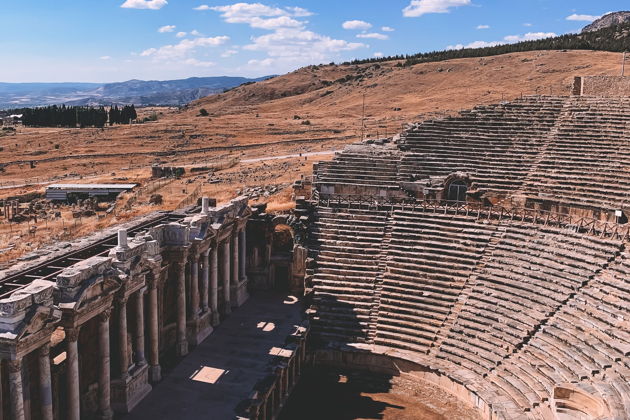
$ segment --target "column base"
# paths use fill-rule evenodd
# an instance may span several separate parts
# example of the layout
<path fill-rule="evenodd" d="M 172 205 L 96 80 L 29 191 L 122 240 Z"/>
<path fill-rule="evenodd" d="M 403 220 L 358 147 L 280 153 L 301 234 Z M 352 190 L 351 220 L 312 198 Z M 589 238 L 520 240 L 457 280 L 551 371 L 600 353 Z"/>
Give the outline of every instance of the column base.
<path fill-rule="evenodd" d="M 219 325 L 220 323 L 220 315 L 218 311 L 212 313 L 212 326 L 215 327 Z"/>
<path fill-rule="evenodd" d="M 187 340 L 189 344 L 193 346 L 197 346 L 199 342 L 198 343 L 197 338 L 199 327 L 199 319 L 197 318 L 192 318 L 187 321 Z"/>
<path fill-rule="evenodd" d="M 129 376 L 124 379 L 113 380 L 111 383 L 112 399 L 112 407 L 115 412 L 120 413 L 128 413 L 143 399 L 149 394 L 152 388 L 148 381 L 148 376 L 149 366 L 145 364 L 141 366 L 137 366 L 132 369 Z"/>
<path fill-rule="evenodd" d="M 245 303 L 249 298 L 249 294 L 247 288 L 248 283 L 247 278 L 243 278 L 235 288 L 233 291 L 232 307 L 234 308 L 239 307 Z"/>
<path fill-rule="evenodd" d="M 177 356 L 178 356 L 182 357 L 187 355 L 188 353 L 188 344 L 187 340 L 183 340 L 185 341 L 179 342 L 177 343 L 176 348 L 177 352 Z"/>
<path fill-rule="evenodd" d="M 161 381 L 162 377 L 161 376 L 161 366 L 159 365 L 152 365 L 154 366 L 149 366 L 149 379 L 151 383 L 156 383 L 160 381 Z"/>
<path fill-rule="evenodd" d="M 107 411 L 109 412 L 103 412 L 97 417 L 101 420 L 112 420 L 113 418 L 113 413 L 111 409 Z"/>
<path fill-rule="evenodd" d="M 204 341 L 214 330 L 212 324 L 212 314 L 208 311 L 201 314 L 199 320 L 196 339 L 198 344 Z"/>
<path fill-rule="evenodd" d="M 231 306 L 230 302 L 226 302 L 225 304 L 224 311 L 224 316 L 230 315 L 231 313 Z"/>

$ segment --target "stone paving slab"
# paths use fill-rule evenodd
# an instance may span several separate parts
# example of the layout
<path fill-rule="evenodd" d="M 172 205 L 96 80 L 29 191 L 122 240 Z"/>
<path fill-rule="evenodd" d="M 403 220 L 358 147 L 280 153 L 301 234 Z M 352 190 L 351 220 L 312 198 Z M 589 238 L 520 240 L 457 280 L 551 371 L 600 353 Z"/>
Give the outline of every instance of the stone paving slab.
<path fill-rule="evenodd" d="M 198 346 L 175 367 L 132 412 L 124 417 L 125 420 L 193 420 L 197 419 L 212 420 L 230 420 L 236 417 L 234 409 L 238 404 L 249 396 L 255 384 L 267 374 L 267 368 L 272 357 L 270 352 L 273 348 L 282 347 L 286 338 L 301 323 L 303 311 L 302 303 L 292 296 L 268 292 L 259 292 L 252 295 L 244 305 L 237 309 L 202 343 Z"/>

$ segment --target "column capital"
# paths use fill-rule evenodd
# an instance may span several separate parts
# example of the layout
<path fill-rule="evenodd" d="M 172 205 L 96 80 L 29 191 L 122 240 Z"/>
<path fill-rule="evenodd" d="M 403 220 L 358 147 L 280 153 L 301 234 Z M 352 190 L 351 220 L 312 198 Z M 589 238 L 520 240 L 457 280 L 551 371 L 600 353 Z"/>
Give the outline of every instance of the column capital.
<path fill-rule="evenodd" d="M 49 356 L 50 352 L 50 343 L 47 343 L 45 344 L 38 349 L 40 357 L 45 357 Z"/>
<path fill-rule="evenodd" d="M 98 314 L 98 318 L 100 322 L 108 322 L 111 316 L 111 308 L 109 308 L 105 310 Z"/>
<path fill-rule="evenodd" d="M 119 306 L 124 306 L 127 304 L 128 300 L 128 296 L 124 295 L 123 295 L 116 299 L 116 301 Z"/>
<path fill-rule="evenodd" d="M 194 252 L 189 255 L 189 257 L 190 261 L 194 263 L 198 263 L 200 258 L 200 253 L 196 252 Z"/>
<path fill-rule="evenodd" d="M 147 277 L 146 279 L 146 283 L 149 288 L 150 289 L 154 289 L 158 287 L 158 283 L 160 279 L 162 270 L 161 271 L 161 267 L 150 270 L 152 271 L 152 275 Z"/>
<path fill-rule="evenodd" d="M 8 359 L 8 364 L 9 372 L 15 374 L 21 372 L 22 364 L 22 359 L 20 358 L 21 359 L 9 360 Z"/>
<path fill-rule="evenodd" d="M 77 327 L 73 328 L 69 328 L 65 330 L 65 334 L 67 339 L 71 342 L 76 342 L 78 339 L 80 331 L 80 327 Z"/>

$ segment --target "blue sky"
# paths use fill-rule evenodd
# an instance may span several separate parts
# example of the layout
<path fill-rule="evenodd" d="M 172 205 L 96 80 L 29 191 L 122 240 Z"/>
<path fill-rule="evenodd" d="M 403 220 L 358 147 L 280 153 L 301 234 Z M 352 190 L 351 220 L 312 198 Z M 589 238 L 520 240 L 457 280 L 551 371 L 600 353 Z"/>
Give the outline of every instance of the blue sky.
<path fill-rule="evenodd" d="M 132 79 L 170 79 L 197 76 L 233 75 L 256 76 L 284 73 L 306 65 L 385 55 L 402 54 L 530 39 L 578 31 L 591 20 L 605 13 L 628 8 L 627 1 L 545 0 L 283 0 L 252 2 L 233 2 L 218 0 L 22 0 L 2 5 L 0 32 L 0 82 L 58 82 L 63 81 L 108 82 Z"/>

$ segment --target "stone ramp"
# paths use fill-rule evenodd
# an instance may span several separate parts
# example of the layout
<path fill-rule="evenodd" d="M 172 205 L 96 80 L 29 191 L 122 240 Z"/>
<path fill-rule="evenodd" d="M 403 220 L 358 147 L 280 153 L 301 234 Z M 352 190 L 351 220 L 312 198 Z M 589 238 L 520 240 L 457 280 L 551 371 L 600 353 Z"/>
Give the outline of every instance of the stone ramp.
<path fill-rule="evenodd" d="M 303 308 L 302 303 L 293 297 L 271 292 L 259 292 L 252 295 L 249 300 L 220 325 L 205 341 L 200 344 L 174 368 L 132 412 L 124 417 L 125 420 L 147 420 L 151 419 L 176 420 L 192 420 L 196 419 L 213 420 L 232 419 L 236 417 L 235 408 L 242 401 L 248 398 L 257 382 L 265 377 L 268 372 L 267 368 L 273 357 L 269 352 L 274 348 L 282 347 L 286 339 L 302 321 Z"/>

